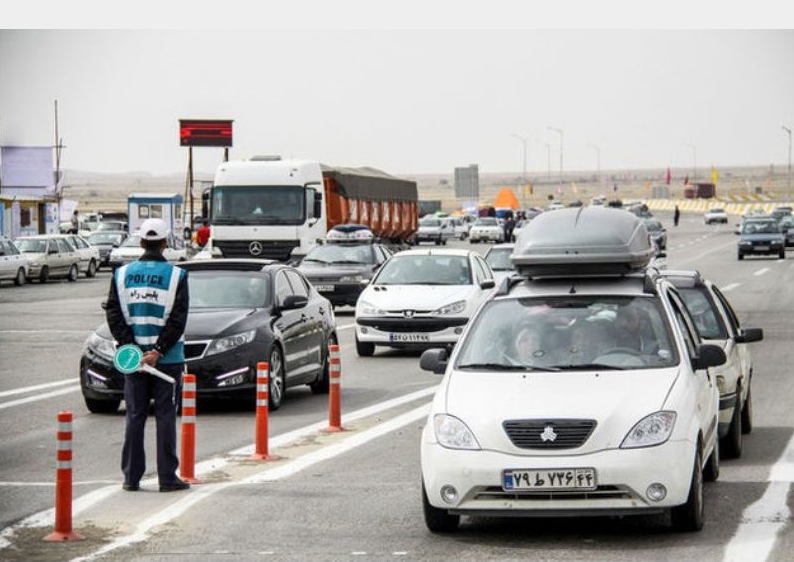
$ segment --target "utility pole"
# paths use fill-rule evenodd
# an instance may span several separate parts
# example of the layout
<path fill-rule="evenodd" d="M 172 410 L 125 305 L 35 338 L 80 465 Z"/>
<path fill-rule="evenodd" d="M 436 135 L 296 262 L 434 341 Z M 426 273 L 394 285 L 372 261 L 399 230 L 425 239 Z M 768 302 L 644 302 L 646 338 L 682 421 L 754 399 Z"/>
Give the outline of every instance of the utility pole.
<path fill-rule="evenodd" d="M 791 171 L 792 149 L 792 129 L 783 125 L 782 128 L 788 135 L 788 157 L 787 180 L 787 193 L 788 197 L 792 197 L 791 188 Z"/>
<path fill-rule="evenodd" d="M 516 138 L 521 141 L 523 149 L 523 163 L 521 195 L 522 200 L 525 208 L 526 206 L 527 175 L 527 139 L 521 136 L 516 134 L 510 135 Z"/>

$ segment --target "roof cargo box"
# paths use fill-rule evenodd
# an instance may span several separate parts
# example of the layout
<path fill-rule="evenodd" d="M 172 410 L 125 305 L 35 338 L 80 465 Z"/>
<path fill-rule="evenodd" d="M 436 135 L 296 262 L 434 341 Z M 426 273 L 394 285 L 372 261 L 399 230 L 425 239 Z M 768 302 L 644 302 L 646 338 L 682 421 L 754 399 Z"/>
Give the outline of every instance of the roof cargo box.
<path fill-rule="evenodd" d="M 522 230 L 516 242 L 512 260 L 521 274 L 530 277 L 601 275 L 620 275 L 647 267 L 655 251 L 643 221 L 632 213 L 618 209 L 599 207 L 583 207 L 554 210 L 540 214 Z"/>

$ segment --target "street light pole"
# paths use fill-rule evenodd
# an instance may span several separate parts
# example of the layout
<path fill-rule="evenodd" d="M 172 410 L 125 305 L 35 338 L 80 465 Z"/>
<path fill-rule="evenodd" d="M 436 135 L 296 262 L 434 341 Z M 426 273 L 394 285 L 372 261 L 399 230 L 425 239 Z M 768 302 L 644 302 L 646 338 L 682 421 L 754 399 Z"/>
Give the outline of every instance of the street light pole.
<path fill-rule="evenodd" d="M 547 155 L 547 180 L 550 180 L 551 174 L 551 144 L 541 140 L 537 139 L 536 138 L 536 142 L 540 143 L 546 147 Z"/>
<path fill-rule="evenodd" d="M 790 129 L 784 125 L 781 128 L 788 133 L 788 173 L 786 183 L 786 191 L 789 197 L 791 197 L 791 129 Z"/>
<path fill-rule="evenodd" d="M 560 178 L 559 176 L 560 189 L 562 188 L 563 182 L 563 130 L 560 128 L 556 128 L 549 125 L 547 128 L 558 133 L 560 137 Z"/>

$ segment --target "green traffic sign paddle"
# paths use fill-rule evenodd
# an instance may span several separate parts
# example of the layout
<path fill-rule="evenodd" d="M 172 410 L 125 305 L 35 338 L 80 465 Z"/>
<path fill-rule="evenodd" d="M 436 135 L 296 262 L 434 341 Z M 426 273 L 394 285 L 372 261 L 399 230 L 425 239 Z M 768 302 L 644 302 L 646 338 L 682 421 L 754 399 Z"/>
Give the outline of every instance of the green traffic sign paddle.
<path fill-rule="evenodd" d="M 142 363 L 143 355 L 143 351 L 136 344 L 126 344 L 118 348 L 114 356 L 114 367 L 123 374 L 128 375 L 139 371 L 143 371 L 175 385 L 175 379 L 151 366 Z"/>

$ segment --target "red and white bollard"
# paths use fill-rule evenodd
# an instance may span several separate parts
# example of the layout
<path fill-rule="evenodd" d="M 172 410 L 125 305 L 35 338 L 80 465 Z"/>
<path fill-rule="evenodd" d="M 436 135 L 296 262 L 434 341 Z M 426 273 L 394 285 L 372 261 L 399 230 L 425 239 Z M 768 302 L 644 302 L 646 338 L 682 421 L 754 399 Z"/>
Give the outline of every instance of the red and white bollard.
<path fill-rule="evenodd" d="M 202 483 L 195 476 L 195 437 L 196 409 L 196 377 L 192 374 L 185 374 L 183 378 L 182 401 L 181 435 L 180 476 L 181 480 L 194 484 Z"/>
<path fill-rule="evenodd" d="M 269 374 L 269 366 L 267 362 L 258 362 L 257 367 L 256 413 L 255 444 L 255 453 L 249 458 L 253 460 L 272 460 L 276 457 L 269 456 Z"/>
<path fill-rule="evenodd" d="M 84 538 L 73 531 L 72 524 L 72 424 L 73 416 L 71 412 L 58 412 L 57 448 L 55 518 L 54 531 L 43 539 L 49 541 L 80 540 Z"/>
<path fill-rule="evenodd" d="M 329 425 L 325 430 L 329 432 L 337 432 L 345 430 L 341 424 L 341 362 L 339 348 L 335 343 L 329 346 Z"/>

